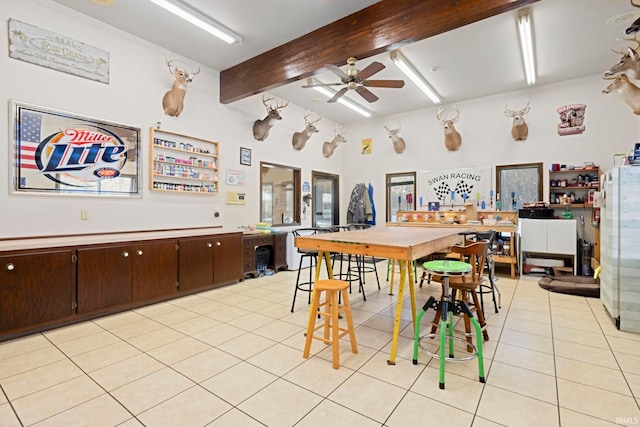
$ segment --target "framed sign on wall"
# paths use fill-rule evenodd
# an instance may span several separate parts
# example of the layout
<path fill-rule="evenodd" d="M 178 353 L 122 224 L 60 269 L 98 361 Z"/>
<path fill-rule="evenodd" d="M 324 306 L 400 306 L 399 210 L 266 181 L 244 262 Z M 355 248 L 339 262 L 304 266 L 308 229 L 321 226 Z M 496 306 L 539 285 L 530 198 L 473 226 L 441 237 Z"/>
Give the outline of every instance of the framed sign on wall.
<path fill-rule="evenodd" d="M 100 196 L 141 196 L 140 155 L 140 129 L 92 118 L 11 101 L 13 132 L 11 179 L 11 194 L 31 193 L 67 195 Z"/>

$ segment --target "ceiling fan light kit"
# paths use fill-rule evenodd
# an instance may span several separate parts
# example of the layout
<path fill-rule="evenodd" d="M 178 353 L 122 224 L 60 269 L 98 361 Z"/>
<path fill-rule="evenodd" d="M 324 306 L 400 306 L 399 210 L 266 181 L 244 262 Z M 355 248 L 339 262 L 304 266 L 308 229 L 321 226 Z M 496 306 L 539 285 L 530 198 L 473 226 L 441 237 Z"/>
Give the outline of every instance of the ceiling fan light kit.
<path fill-rule="evenodd" d="M 357 59 L 351 56 L 347 61 L 348 69 L 344 71 L 336 65 L 326 63 L 325 68 L 337 75 L 340 79 L 340 83 L 315 83 L 312 81 L 301 87 L 306 88 L 311 88 L 331 86 L 344 86 L 331 97 L 327 102 L 332 103 L 340 100 L 343 95 L 349 90 L 353 90 L 370 103 L 376 102 L 379 98 L 366 87 L 393 88 L 401 88 L 405 85 L 403 80 L 368 80 L 369 77 L 384 69 L 385 65 L 379 62 L 373 62 L 368 65 L 362 70 L 355 68 Z"/>
<path fill-rule="evenodd" d="M 398 49 L 390 51 L 390 58 L 402 72 L 414 82 L 427 96 L 433 102 L 438 105 L 441 101 L 441 98 L 437 92 L 431 86 L 426 80 L 413 66 Z"/>
<path fill-rule="evenodd" d="M 534 84 L 536 80 L 535 63 L 533 43 L 532 28 L 530 10 L 529 8 L 519 9 L 517 13 L 517 19 L 521 51 L 527 83 L 530 85 Z"/>
<path fill-rule="evenodd" d="M 358 113 L 366 118 L 372 117 L 372 113 L 364 108 L 349 100 L 344 98 L 338 98 L 337 102 Z M 323 84 L 318 82 L 319 85 L 313 86 L 313 80 L 308 78 L 308 86 L 311 87 L 318 92 L 329 98 L 332 98 L 336 96 L 336 92 L 334 92 L 320 85 Z"/>
<path fill-rule="evenodd" d="M 214 20 L 210 17 L 198 11 L 178 0 L 148 0 L 161 7 L 177 16 L 198 27 L 220 39 L 231 45 L 241 45 L 243 38 L 229 29 Z"/>

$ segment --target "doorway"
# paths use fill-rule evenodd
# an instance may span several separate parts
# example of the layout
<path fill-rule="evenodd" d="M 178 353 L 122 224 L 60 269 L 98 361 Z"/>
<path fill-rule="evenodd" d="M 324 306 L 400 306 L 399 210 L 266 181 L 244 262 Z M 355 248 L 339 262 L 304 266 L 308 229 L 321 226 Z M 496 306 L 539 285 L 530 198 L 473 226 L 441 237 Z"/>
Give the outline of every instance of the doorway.
<path fill-rule="evenodd" d="M 406 173 L 398 173 L 386 174 L 386 222 L 397 222 L 397 212 L 400 210 L 415 210 L 416 176 L 416 172 L 410 172 Z"/>
<path fill-rule="evenodd" d="M 340 224 L 339 205 L 339 175 L 330 174 L 316 171 L 312 171 L 312 193 L 310 209 L 312 213 L 312 227 L 328 227 Z M 305 209 L 310 208 L 305 205 Z"/>

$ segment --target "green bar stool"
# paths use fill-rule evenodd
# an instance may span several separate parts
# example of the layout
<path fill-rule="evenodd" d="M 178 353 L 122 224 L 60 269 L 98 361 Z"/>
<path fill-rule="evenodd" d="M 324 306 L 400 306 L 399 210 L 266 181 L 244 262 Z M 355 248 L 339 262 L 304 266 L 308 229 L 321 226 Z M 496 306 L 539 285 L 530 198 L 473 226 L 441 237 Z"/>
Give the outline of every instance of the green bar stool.
<path fill-rule="evenodd" d="M 483 335 L 481 327 L 471 311 L 466 301 L 452 301 L 449 280 L 449 276 L 463 276 L 469 274 L 472 270 L 471 264 L 462 261 L 446 260 L 425 261 L 423 267 L 428 271 L 443 278 L 443 298 L 439 301 L 432 295 L 427 301 L 418 315 L 416 320 L 414 341 L 413 362 L 415 366 L 418 362 L 418 351 L 419 345 L 428 354 L 439 359 L 439 389 L 445 389 L 445 361 L 465 361 L 478 358 L 479 382 L 485 382 L 482 348 Z M 438 336 L 434 333 L 420 336 L 420 326 L 422 317 L 429 308 L 441 311 L 439 338 L 439 353 L 432 352 L 421 346 L 421 341 Z M 453 315 L 461 313 L 468 315 L 474 327 L 476 334 L 476 345 L 470 343 L 453 335 Z M 474 349 L 468 356 L 455 358 L 454 353 L 454 340 L 462 341 Z M 446 356 L 447 341 L 449 350 Z"/>

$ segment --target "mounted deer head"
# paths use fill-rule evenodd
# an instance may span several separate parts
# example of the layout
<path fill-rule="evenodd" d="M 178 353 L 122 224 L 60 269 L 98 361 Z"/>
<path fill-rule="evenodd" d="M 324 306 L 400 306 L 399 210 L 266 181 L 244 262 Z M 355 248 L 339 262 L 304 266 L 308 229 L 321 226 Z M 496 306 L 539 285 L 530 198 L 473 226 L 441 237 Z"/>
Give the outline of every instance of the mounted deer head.
<path fill-rule="evenodd" d="M 186 92 L 187 86 L 200 71 L 199 67 L 192 71 L 182 70 L 172 63 L 178 58 L 176 58 L 169 60 L 167 56 L 166 63 L 170 72 L 174 76 L 174 81 L 171 90 L 165 93 L 162 102 L 164 113 L 169 116 L 178 117 L 182 112 L 184 105 L 183 103 Z"/>
<path fill-rule="evenodd" d="M 292 139 L 292 145 L 295 150 L 301 150 L 305 147 L 306 143 L 310 138 L 313 134 L 318 132 L 318 128 L 314 124 L 321 120 L 320 116 L 313 115 L 312 112 L 304 115 L 305 124 L 305 128 L 303 131 L 294 133 Z"/>
<path fill-rule="evenodd" d="M 336 148 L 339 143 L 346 143 L 346 138 L 345 136 L 346 132 L 342 126 L 336 126 L 335 131 L 335 136 L 332 141 L 325 142 L 323 143 L 322 152 L 324 157 L 328 158 L 332 156 Z"/>
<path fill-rule="evenodd" d="M 404 152 L 406 146 L 405 142 L 403 138 L 399 136 L 399 134 L 401 127 L 399 123 L 397 123 L 397 127 L 392 127 L 387 124 L 384 125 L 385 131 L 386 129 L 388 135 L 392 142 L 394 151 L 399 154 Z"/>
<path fill-rule="evenodd" d="M 624 101 L 628 105 L 630 106 L 636 115 L 640 115 L 640 88 L 631 82 L 629 80 L 625 74 L 621 74 L 611 78 L 607 78 L 607 80 L 614 80 L 601 93 L 606 94 L 613 92 L 618 92 Z"/>
<path fill-rule="evenodd" d="M 623 40 L 635 42 L 637 46 L 634 48 L 628 47 L 626 51 L 617 51 L 612 49 L 613 52 L 622 55 L 621 60 L 604 73 L 603 77 L 606 78 L 612 77 L 618 74 L 624 73 L 634 79 L 640 79 L 640 57 L 637 52 L 640 46 L 640 42 L 635 38 L 633 39 L 625 39 Z"/>
<path fill-rule="evenodd" d="M 270 101 L 274 101 L 275 97 L 265 98 L 265 94 L 263 94 L 262 101 L 267 111 L 267 115 L 264 119 L 255 121 L 253 125 L 253 134 L 255 139 L 259 141 L 264 141 L 268 136 L 271 128 L 274 124 L 276 120 L 281 120 L 282 118 L 278 110 L 285 108 L 288 104 L 288 102 L 284 103 L 284 100 L 280 105 L 277 101 L 275 105 L 270 104 Z"/>
<path fill-rule="evenodd" d="M 455 117 L 448 119 L 443 119 L 442 114 L 444 110 L 444 106 L 440 106 L 437 113 L 437 118 L 439 122 L 443 125 L 445 138 L 444 144 L 448 151 L 457 151 L 461 144 L 461 137 L 453 125 L 458 121 L 460 113 L 456 106 L 452 107 L 457 111 Z"/>
<path fill-rule="evenodd" d="M 519 110 L 515 111 L 508 108 L 507 104 L 505 104 L 505 116 L 513 118 L 512 130 L 511 133 L 514 140 L 518 141 L 522 141 L 527 139 L 528 133 L 528 127 L 524 119 L 524 115 L 528 113 L 530 109 L 530 103 L 527 99 L 527 105 L 523 108 Z"/>

